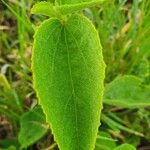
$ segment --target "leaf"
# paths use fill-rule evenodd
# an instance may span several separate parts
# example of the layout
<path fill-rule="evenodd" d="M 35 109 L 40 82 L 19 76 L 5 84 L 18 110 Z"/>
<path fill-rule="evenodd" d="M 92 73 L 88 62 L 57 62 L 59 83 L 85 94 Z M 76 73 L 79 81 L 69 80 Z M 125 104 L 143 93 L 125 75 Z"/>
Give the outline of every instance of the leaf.
<path fill-rule="evenodd" d="M 7 150 L 6 149 L 12 148 L 13 149 L 14 148 L 16 150 L 17 149 L 18 150 L 20 146 L 19 141 L 18 143 L 18 139 L 17 139 L 13 137 L 14 138 L 6 138 L 2 140 L 0 140 L 0 145 L 3 149 Z M 1 149 L 0 148 L 0 150 L 1 150 Z"/>
<path fill-rule="evenodd" d="M 67 14 L 82 10 L 83 9 L 88 7 L 92 7 L 98 5 L 96 4 L 100 4 L 104 2 L 106 0 L 77 0 L 73 1 L 67 0 L 61 0 L 63 1 L 59 3 L 61 4 L 60 6 L 56 6 L 56 7 L 59 11 L 61 14 Z"/>
<path fill-rule="evenodd" d="M 143 80 L 144 83 L 148 85 L 150 82 L 150 65 L 149 60 L 145 58 L 146 59 L 141 60 L 135 65 L 134 70 L 135 75 L 139 77 Z"/>
<path fill-rule="evenodd" d="M 118 77 L 110 83 L 111 84 L 106 85 L 104 97 L 104 103 L 111 105 L 115 105 L 120 107 L 129 108 L 134 108 L 145 107 L 150 105 L 150 88 L 148 85 L 147 87 L 143 85 L 142 86 L 142 82 L 138 77 L 130 75 L 124 75 L 126 76 Z"/>
<path fill-rule="evenodd" d="M 47 120 L 54 134 L 55 139 L 57 142 L 61 150 L 93 150 L 95 144 L 100 118 L 100 114 L 102 107 L 102 103 L 103 85 L 105 65 L 104 64 L 102 54 L 102 50 L 97 31 L 94 28 L 91 22 L 83 16 L 77 15 L 73 15 L 68 17 L 66 22 L 62 22 L 56 19 L 50 19 L 44 22 L 39 28 L 35 35 L 33 52 L 32 61 L 32 66 L 34 82 L 34 86 L 36 90 L 40 103 L 46 115 Z"/>
<path fill-rule="evenodd" d="M 126 144 L 123 144 L 119 146 L 112 150 L 135 150 L 137 149 L 133 146 L 129 144 L 125 143 Z"/>
<path fill-rule="evenodd" d="M 56 16 L 56 12 L 54 6 L 49 2 L 41 1 L 43 2 L 39 2 L 34 5 L 31 10 L 31 13 L 34 14 L 38 14 L 45 15 L 51 17 L 55 17 Z"/>
<path fill-rule="evenodd" d="M 63 18 L 62 17 L 62 15 L 64 15 L 76 12 L 77 11 L 79 11 L 87 7 L 92 7 L 96 5 L 105 1 L 106 0 L 88 0 L 83 2 L 81 1 L 74 2 L 70 1 L 63 1 L 63 5 L 59 5 L 57 4 L 61 2 L 56 2 L 56 6 L 53 6 L 50 2 L 46 2 L 44 1 L 36 3 L 32 8 L 31 11 L 32 14 L 38 14 L 45 15 L 51 17 Z"/>
<path fill-rule="evenodd" d="M 96 145 L 96 149 L 94 150 L 98 149 L 99 150 L 111 150 L 111 149 L 116 147 L 116 144 L 114 138 L 113 140 L 110 134 L 106 132 L 100 131 L 100 132 L 97 137 Z"/>
<path fill-rule="evenodd" d="M 93 3 L 99 3 L 105 1 L 103 0 L 60 0 L 58 1 L 59 5 L 78 5 L 81 4 L 79 5 L 89 4 L 89 5 Z"/>
<path fill-rule="evenodd" d="M 23 116 L 22 115 L 20 120 L 21 128 L 19 134 L 19 141 L 23 149 L 24 148 L 25 148 L 31 145 L 41 138 L 43 136 L 44 136 L 48 129 L 46 126 L 45 115 L 43 113 L 41 108 L 39 107 L 37 107 L 32 110 L 28 112 L 26 112 Z"/>
<path fill-rule="evenodd" d="M 3 150 L 16 150 L 16 147 L 14 146 L 9 146 L 11 147 L 0 149 Z"/>
<path fill-rule="evenodd" d="M 143 137 L 144 135 L 141 133 L 127 127 L 115 121 L 103 114 L 101 117 L 101 120 L 105 123 L 111 128 L 113 128 L 111 129 L 117 128 L 126 132 L 139 136 Z"/>
<path fill-rule="evenodd" d="M 16 150 L 16 147 L 14 146 L 10 146 L 9 148 L 3 150 Z"/>

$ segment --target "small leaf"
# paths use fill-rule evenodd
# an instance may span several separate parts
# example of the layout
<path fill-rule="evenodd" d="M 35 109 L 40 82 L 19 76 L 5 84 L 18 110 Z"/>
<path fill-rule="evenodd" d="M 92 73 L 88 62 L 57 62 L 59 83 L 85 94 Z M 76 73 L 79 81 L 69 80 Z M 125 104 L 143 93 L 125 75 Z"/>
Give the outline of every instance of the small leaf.
<path fill-rule="evenodd" d="M 16 147 L 14 146 L 10 146 L 7 148 L 0 149 L 1 150 L 16 150 Z"/>
<path fill-rule="evenodd" d="M 43 2 L 39 2 L 34 5 L 31 10 L 31 13 L 34 14 L 38 14 L 45 15 L 51 17 L 55 17 L 56 15 L 56 13 L 53 5 L 49 2 L 41 1 Z"/>
<path fill-rule="evenodd" d="M 90 0 L 86 1 L 74 2 L 68 1 L 64 2 L 64 0 L 62 5 L 59 5 L 57 4 L 61 2 L 55 2 L 56 6 L 54 6 L 49 2 L 45 2 L 45 1 L 37 3 L 34 5 L 31 11 L 32 14 L 38 14 L 45 15 L 50 17 L 54 17 L 61 18 L 63 14 L 64 15 L 76 12 L 77 11 L 79 11 L 87 7 L 92 7 L 105 1 L 106 0 Z"/>
<path fill-rule="evenodd" d="M 96 146 L 97 147 L 99 148 L 96 148 L 102 150 L 100 149 L 104 150 L 102 149 L 106 150 L 105 149 L 111 150 L 111 149 L 116 147 L 116 144 L 114 139 L 112 139 L 111 135 L 109 133 L 100 131 L 97 137 Z"/>
<path fill-rule="evenodd" d="M 107 85 L 106 85 L 104 97 L 104 101 L 106 104 L 120 106 L 118 107 L 131 108 L 136 108 L 150 106 L 150 87 L 142 85 L 142 82 L 138 77 L 130 75 L 126 75 L 126 76 L 119 77 L 117 78 L 113 81 Z"/>
<path fill-rule="evenodd" d="M 150 64 L 148 59 L 142 59 L 144 60 L 140 60 L 136 65 L 135 64 L 134 71 L 133 70 L 134 74 L 142 79 L 144 83 L 148 85 L 150 82 Z"/>
<path fill-rule="evenodd" d="M 41 108 L 39 107 L 37 107 L 32 110 L 26 113 L 22 116 L 21 117 L 20 121 L 21 127 L 21 129 L 19 133 L 19 141 L 23 149 L 24 148 L 25 148 L 31 145 L 41 138 L 47 131 L 48 129 L 46 126 L 45 115 L 43 113 Z"/>
<path fill-rule="evenodd" d="M 13 148 L 16 150 L 17 149 L 18 150 L 20 146 L 19 141 L 18 143 L 18 139 L 17 139 L 13 137 L 14 138 L 8 138 L 1 140 L 0 141 L 0 146 L 4 148 L 2 149 L 7 149 L 12 147 Z M 0 148 L 0 150 L 1 150 L 1 149 Z"/>
<path fill-rule="evenodd" d="M 44 22 L 39 28 L 35 35 L 33 52 L 32 61 L 32 66 L 34 82 L 34 86 L 38 95 L 39 101 L 46 115 L 47 120 L 50 125 L 56 141 L 58 145 L 61 150 L 93 150 L 95 145 L 100 118 L 100 114 L 102 107 L 103 82 L 104 78 L 104 74 L 105 66 L 103 61 L 102 50 L 98 34 L 91 22 L 86 18 L 82 16 L 78 15 L 72 15 L 67 18 L 66 22 L 62 22 L 57 19 L 50 19 Z"/>
<path fill-rule="evenodd" d="M 133 146 L 129 144 L 123 144 L 119 146 L 112 150 L 135 150 L 137 149 Z"/>
<path fill-rule="evenodd" d="M 56 7 L 59 11 L 61 14 L 67 14 L 82 10 L 83 9 L 88 7 L 92 7 L 98 5 L 96 4 L 100 4 L 104 2 L 106 0 L 90 0 L 82 1 L 84 0 L 77 1 L 73 1 L 67 0 L 65 1 L 63 0 L 61 4 L 61 5 Z"/>
<path fill-rule="evenodd" d="M 115 121 L 103 114 L 101 117 L 101 120 L 109 126 L 109 127 L 113 129 L 116 128 L 124 131 L 138 136 L 143 136 L 141 137 L 145 136 L 141 133 L 127 127 Z"/>
<path fill-rule="evenodd" d="M 97 3 L 99 3 L 104 1 L 106 0 L 58 0 L 58 3 L 61 5 L 77 5 L 81 4 L 79 5 L 89 4 L 90 7 L 90 4 Z"/>

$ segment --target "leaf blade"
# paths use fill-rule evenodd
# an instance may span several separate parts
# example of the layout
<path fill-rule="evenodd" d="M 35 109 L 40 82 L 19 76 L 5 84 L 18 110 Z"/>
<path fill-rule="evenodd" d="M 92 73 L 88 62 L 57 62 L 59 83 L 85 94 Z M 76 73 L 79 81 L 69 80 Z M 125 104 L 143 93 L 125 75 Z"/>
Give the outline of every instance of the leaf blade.
<path fill-rule="evenodd" d="M 143 86 L 142 83 L 141 79 L 135 76 L 131 75 L 125 75 L 117 78 L 112 81 L 112 82 L 107 85 L 106 85 L 104 97 L 104 103 L 108 104 L 109 105 L 115 105 L 120 107 L 129 108 L 140 108 L 145 107 L 150 105 L 149 99 L 150 87 L 148 86 Z"/>
<path fill-rule="evenodd" d="M 94 3 L 99 3 L 104 1 L 106 0 L 71 0 L 73 1 L 67 0 L 60 0 L 58 1 L 59 5 L 74 5 L 79 4 L 83 5 L 89 3 L 87 4 Z"/>
<path fill-rule="evenodd" d="M 41 104 L 47 116 L 47 119 L 51 127 L 54 134 L 56 140 L 59 146 L 63 150 L 92 150 L 95 144 L 97 132 L 99 124 L 100 111 L 102 107 L 102 103 L 101 99 L 103 91 L 104 68 L 105 68 L 102 56 L 101 47 L 97 32 L 96 31 L 91 23 L 84 16 L 74 15 L 67 19 L 67 23 L 61 24 L 59 20 L 55 19 L 51 19 L 44 22 L 39 29 L 35 36 L 35 41 L 33 51 L 32 63 L 32 67 L 34 78 L 34 84 Z M 45 85 L 47 86 L 45 89 Z"/>
<path fill-rule="evenodd" d="M 91 0 L 84 2 L 70 3 L 70 1 L 66 2 L 68 3 L 64 3 L 61 5 L 55 7 L 60 11 L 58 12 L 62 12 L 60 13 L 64 15 L 71 13 L 75 13 L 74 12 L 83 10 L 84 8 L 96 6 L 98 4 L 100 4 L 104 2 L 106 0 L 96 0 L 90 1 Z"/>
<path fill-rule="evenodd" d="M 54 8 L 54 7 L 50 2 L 42 1 L 43 2 L 39 2 L 34 5 L 33 6 L 31 10 L 31 14 L 39 14 L 51 17 L 57 16 L 56 15 Z"/>
<path fill-rule="evenodd" d="M 118 146 L 114 149 L 112 150 L 136 150 L 136 148 L 130 144 L 124 143 L 126 144 L 123 144 L 119 146 Z"/>
<path fill-rule="evenodd" d="M 46 129 L 46 124 L 45 117 L 41 108 L 39 107 L 35 107 L 34 109 L 23 114 L 23 116 L 21 116 L 20 120 L 21 128 L 19 134 L 19 141 L 22 147 L 22 148 L 26 148 L 31 145 L 37 141 L 46 134 L 46 133 L 48 129 L 47 127 Z M 30 128 L 30 133 L 29 131 Z"/>

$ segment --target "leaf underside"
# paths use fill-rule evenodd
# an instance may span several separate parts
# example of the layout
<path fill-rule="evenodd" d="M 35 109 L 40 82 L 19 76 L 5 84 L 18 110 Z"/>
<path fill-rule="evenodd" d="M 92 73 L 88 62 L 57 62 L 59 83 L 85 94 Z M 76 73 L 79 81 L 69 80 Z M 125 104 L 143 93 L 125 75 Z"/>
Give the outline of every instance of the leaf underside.
<path fill-rule="evenodd" d="M 44 22 L 39 28 L 35 36 L 32 61 L 32 66 L 34 81 L 34 85 L 41 105 L 46 115 L 47 121 L 50 125 L 56 141 L 58 145 L 61 150 L 93 150 L 95 144 L 100 118 L 100 114 L 102 107 L 102 103 L 103 85 L 105 65 L 104 64 L 102 54 L 102 50 L 99 39 L 98 34 L 92 24 L 89 20 L 82 16 L 76 15 L 72 15 L 63 25 L 58 19 L 50 19 Z"/>

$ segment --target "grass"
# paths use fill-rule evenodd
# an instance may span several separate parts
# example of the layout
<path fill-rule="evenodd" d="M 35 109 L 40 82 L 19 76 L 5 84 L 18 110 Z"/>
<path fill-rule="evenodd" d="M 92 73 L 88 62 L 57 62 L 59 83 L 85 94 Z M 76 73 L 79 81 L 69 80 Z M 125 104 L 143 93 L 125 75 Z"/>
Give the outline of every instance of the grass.
<path fill-rule="evenodd" d="M 20 117 L 31 110 L 35 106 L 37 105 L 37 99 L 32 85 L 31 60 L 33 36 L 35 28 L 35 25 L 39 25 L 42 20 L 47 19 L 44 17 L 31 16 L 30 12 L 31 6 L 37 1 L 31 0 L 11 0 L 13 1 L 0 0 L 0 149 L 4 149 L 10 146 L 15 146 L 18 150 L 20 146 L 18 139 L 18 137 L 20 130 Z M 103 5 L 97 6 L 91 9 L 86 9 L 84 12 L 94 23 L 99 33 L 103 47 L 104 58 L 107 66 L 106 73 L 105 85 L 113 81 L 116 77 L 126 75 L 133 75 L 138 77 L 142 80 L 143 86 L 150 87 L 150 8 L 150 0 L 107 0 Z M 115 141 L 117 145 L 124 143 L 129 143 L 135 146 L 140 150 L 146 146 L 150 148 L 150 110 L 149 106 L 142 108 L 124 108 L 116 106 L 112 106 L 105 104 L 103 110 L 101 130 L 111 135 L 111 138 Z M 28 150 L 41 149 L 58 149 L 53 139 L 52 133 L 48 130 L 46 134 L 27 148 Z"/>

